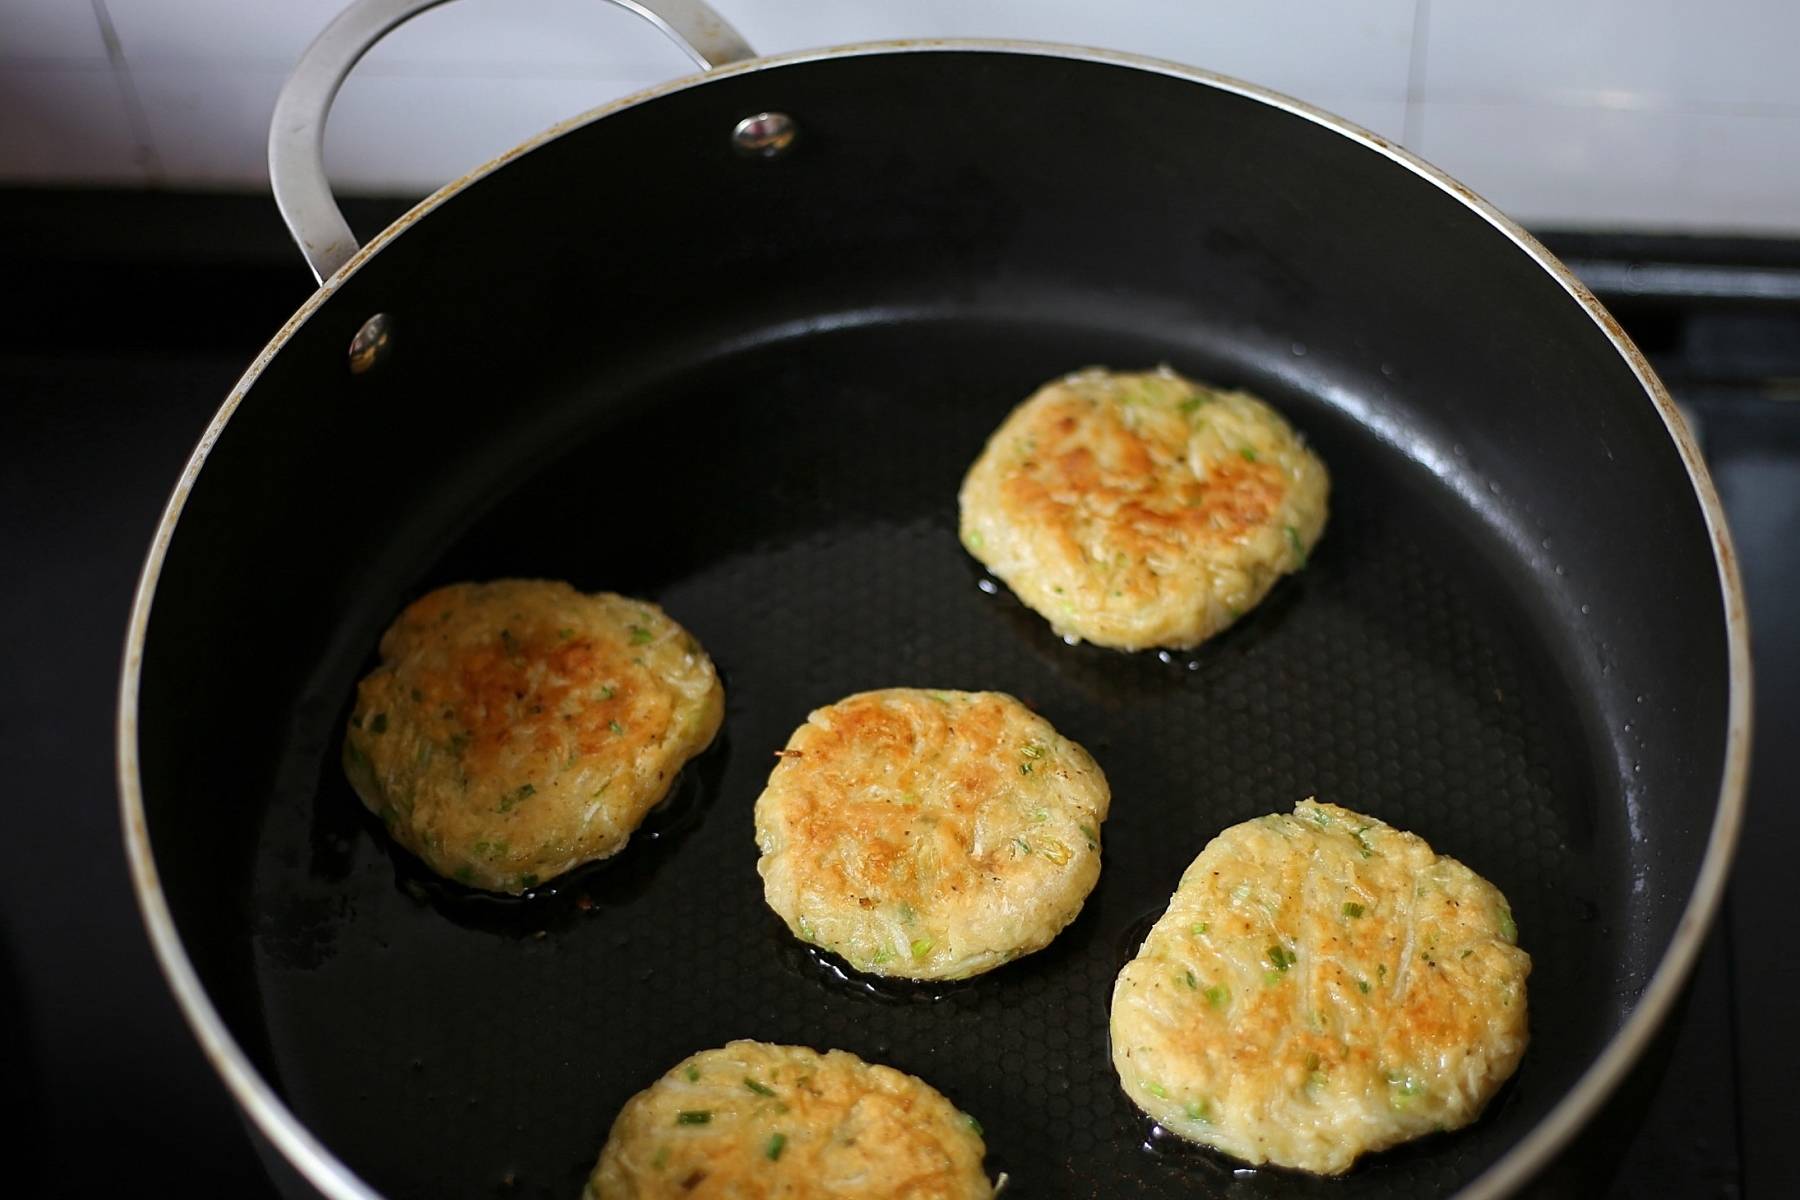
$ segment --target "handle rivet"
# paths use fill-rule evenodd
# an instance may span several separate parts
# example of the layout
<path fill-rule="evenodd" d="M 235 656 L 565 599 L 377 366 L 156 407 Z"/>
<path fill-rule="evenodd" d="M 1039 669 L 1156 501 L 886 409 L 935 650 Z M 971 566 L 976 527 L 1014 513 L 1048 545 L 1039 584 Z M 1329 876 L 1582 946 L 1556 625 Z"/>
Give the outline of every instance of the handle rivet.
<path fill-rule="evenodd" d="M 797 137 L 797 128 L 792 117 L 783 112 L 761 112 L 740 120 L 735 127 L 732 136 L 734 147 L 743 156 L 756 158 L 774 158 L 789 150 Z"/>
<path fill-rule="evenodd" d="M 350 371 L 354 374 L 363 374 L 386 359 L 392 344 L 392 320 L 386 313 L 377 313 L 364 322 L 355 335 L 350 345 L 348 359 Z"/>

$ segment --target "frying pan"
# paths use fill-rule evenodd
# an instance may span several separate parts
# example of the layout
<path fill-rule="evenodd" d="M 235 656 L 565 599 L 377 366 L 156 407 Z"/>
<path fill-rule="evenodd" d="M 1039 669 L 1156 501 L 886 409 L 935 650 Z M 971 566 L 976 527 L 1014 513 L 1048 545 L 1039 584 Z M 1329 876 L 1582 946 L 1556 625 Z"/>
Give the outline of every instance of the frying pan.
<path fill-rule="evenodd" d="M 326 30 L 281 100 L 270 153 L 277 197 L 322 285 L 254 362 L 199 443 L 152 545 L 129 629 L 117 745 L 129 852 L 149 931 L 176 997 L 251 1124 L 306 1185 L 328 1195 L 574 1195 L 621 1103 L 685 1054 L 738 1036 L 843 1048 L 923 1076 L 986 1125 L 991 1165 L 1023 1195 L 1495 1196 L 1524 1186 L 1594 1113 L 1669 1012 L 1717 906 L 1739 818 L 1749 731 L 1746 631 L 1736 569 L 1713 487 L 1664 389 L 1609 315 L 1544 249 L 1465 188 L 1373 135 L 1265 90 L 1175 65 L 1083 49 L 976 42 L 885 44 L 754 61 L 727 25 L 695 3 L 631 5 L 683 38 L 710 70 L 575 119 L 449 186 L 357 251 L 316 169 L 324 112 L 343 74 L 371 41 L 428 0 L 365 0 Z M 1247 1170 L 1155 1137 L 1118 1090 L 1105 1051 L 1110 981 L 1196 851 L 1222 827 L 1315 794 L 1413 829 L 1501 886 L 1533 958 L 1531 1050 L 1475 1126 L 1380 1155 L 1338 1180 Z M 363 814 L 335 765 L 347 701 L 383 627 L 410 597 L 452 579 L 543 576 L 656 599 L 705 643 L 727 679 L 725 732 L 621 856 L 515 903 L 432 880 Z M 1114 785 L 1102 880 L 1080 916 L 1047 950 L 967 983 L 930 990 L 876 986 L 798 948 L 760 902 L 749 809 L 787 732 L 820 702 L 889 684 L 1001 689 L 1021 696 L 1095 753 Z M 956 483 L 996 422 L 1038 383 L 1080 366 L 1159 364 L 1266 395 L 1303 431 L 1334 471 L 1333 519 L 1312 561 L 1234 629 L 1191 653 L 1130 655 L 1062 643 L 960 552 L 954 533 Z"/>

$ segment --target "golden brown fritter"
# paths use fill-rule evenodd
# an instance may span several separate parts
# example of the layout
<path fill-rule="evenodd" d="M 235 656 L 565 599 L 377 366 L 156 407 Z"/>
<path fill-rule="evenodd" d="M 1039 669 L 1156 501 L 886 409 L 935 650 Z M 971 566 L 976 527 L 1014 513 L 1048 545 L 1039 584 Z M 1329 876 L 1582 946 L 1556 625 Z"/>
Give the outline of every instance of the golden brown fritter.
<path fill-rule="evenodd" d="M 392 837 L 443 876 L 492 891 L 520 893 L 577 865 L 616 854 L 646 815 L 668 792 L 681 765 L 711 742 L 723 718 L 723 691 L 711 661 L 695 640 L 655 605 L 606 593 L 587 595 L 556 581 L 505 580 L 445 586 L 420 598 L 402 612 L 380 641 L 381 664 L 361 681 L 344 744 L 345 770 L 364 804 L 383 819 Z"/>
<path fill-rule="evenodd" d="M 1003 694 L 897 688 L 859 694 L 813 712 L 791 738 L 755 807 L 755 821 L 767 902 L 799 937 L 840 955 L 865 972 L 919 979 L 962 979 L 1044 946 L 1076 916 L 1100 871 L 1100 830 L 1111 797 L 1104 776 L 1089 754 L 1015 699 Z"/>
<path fill-rule="evenodd" d="M 1329 478 L 1324 467 L 1277 412 L 1249 393 L 1214 390 L 1164 369 L 1146 373 L 1078 372 L 1043 387 L 1007 416 L 969 472 L 960 491 L 961 537 L 966 548 L 1064 636 L 1116 648 L 1191 647 L 1225 628 L 1262 599 L 1280 576 L 1300 568 L 1324 529 Z"/>
<path fill-rule="evenodd" d="M 627 1103 L 616 1120 L 585 1192 L 589 1200 L 650 1200 L 663 1197 L 702 1200 L 984 1200 L 995 1192 L 981 1165 L 985 1152 L 980 1126 L 922 1080 L 843 1052 L 735 1040 L 722 1048 L 694 1054 Z"/>
<path fill-rule="evenodd" d="M 1269 1162 L 1330 1175 L 1347 1170 L 1359 1154 L 1471 1122 L 1516 1067 L 1528 1041 L 1526 988 L 1531 958 L 1518 947 L 1511 911 L 1498 889 L 1452 858 L 1437 856 L 1422 839 L 1350 810 L 1308 800 L 1290 815 L 1271 815 L 1228 828 L 1208 845 L 1185 873 L 1168 909 L 1116 981 L 1111 1016 L 1113 1062 L 1129 1098 L 1167 1129 L 1252 1163 Z"/>

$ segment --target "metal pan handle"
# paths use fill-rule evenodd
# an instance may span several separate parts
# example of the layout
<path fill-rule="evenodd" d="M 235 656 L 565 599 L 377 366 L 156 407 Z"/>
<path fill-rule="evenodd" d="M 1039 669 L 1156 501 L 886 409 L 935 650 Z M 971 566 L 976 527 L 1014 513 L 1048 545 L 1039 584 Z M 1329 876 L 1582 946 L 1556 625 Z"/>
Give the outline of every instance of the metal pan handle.
<path fill-rule="evenodd" d="M 448 0 L 357 0 L 329 24 L 304 53 L 278 96 L 269 132 L 269 173 L 275 201 L 291 234 L 316 278 L 322 283 L 352 258 L 359 246 L 332 193 L 324 168 L 323 139 L 330 108 L 345 78 L 365 53 L 397 26 Z M 607 0 L 646 19 L 677 43 L 700 67 L 708 69 L 756 55 L 739 33 L 701 0 Z"/>

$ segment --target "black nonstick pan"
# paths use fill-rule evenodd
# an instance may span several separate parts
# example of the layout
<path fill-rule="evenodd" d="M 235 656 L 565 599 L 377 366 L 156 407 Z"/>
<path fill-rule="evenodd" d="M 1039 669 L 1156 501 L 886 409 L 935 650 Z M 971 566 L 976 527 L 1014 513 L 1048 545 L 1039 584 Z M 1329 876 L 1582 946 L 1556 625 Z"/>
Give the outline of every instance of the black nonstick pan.
<path fill-rule="evenodd" d="M 118 746 L 128 844 L 152 939 L 188 1018 L 254 1127 L 305 1185 L 330 1196 L 575 1196 L 621 1103 L 689 1052 L 740 1037 L 842 1048 L 923 1076 L 986 1126 L 990 1164 L 1020 1196 L 1492 1196 L 1524 1187 L 1593 1114 L 1666 1016 L 1716 909 L 1740 811 L 1749 722 L 1746 635 L 1735 567 L 1712 486 L 1665 392 L 1606 312 L 1540 247 L 1463 188 L 1375 137 L 1249 85 L 1131 57 L 1030 45 L 890 44 L 744 62 L 579 119 L 439 193 L 356 255 L 295 189 L 278 116 L 277 189 L 324 282 L 248 372 L 202 440 L 152 547 L 129 633 Z M 1312 795 L 1377 814 L 1465 861 L 1506 892 L 1531 955 L 1532 1045 L 1517 1075 L 1473 1127 L 1373 1157 L 1339 1180 L 1253 1170 L 1163 1145 L 1118 1089 L 1106 1052 L 1112 978 L 1203 843 L 1225 826 Z M 704 642 L 727 681 L 725 730 L 623 855 L 515 902 L 439 882 L 388 842 L 341 777 L 339 740 L 353 686 L 394 612 L 433 585 L 502 576 L 548 577 L 654 599 Z M 762 904 L 749 811 L 787 734 L 812 707 L 861 689 L 901 684 L 1011 691 L 1094 752 L 1114 787 L 1101 882 L 1079 918 L 1048 949 L 975 980 L 934 989 L 873 987 L 807 955 Z M 1063 643 L 966 557 L 954 534 L 957 483 L 994 425 L 1040 382 L 1086 365 L 1158 365 L 1264 394 L 1302 430 L 1333 471 L 1332 520 L 1310 564 L 1235 628 L 1193 652 L 1125 654 Z M 374 2 L 340 19 L 315 50 L 348 64 L 363 33 L 426 5 Z M 729 46 L 730 31 L 685 5 L 660 17 L 695 42 Z"/>

